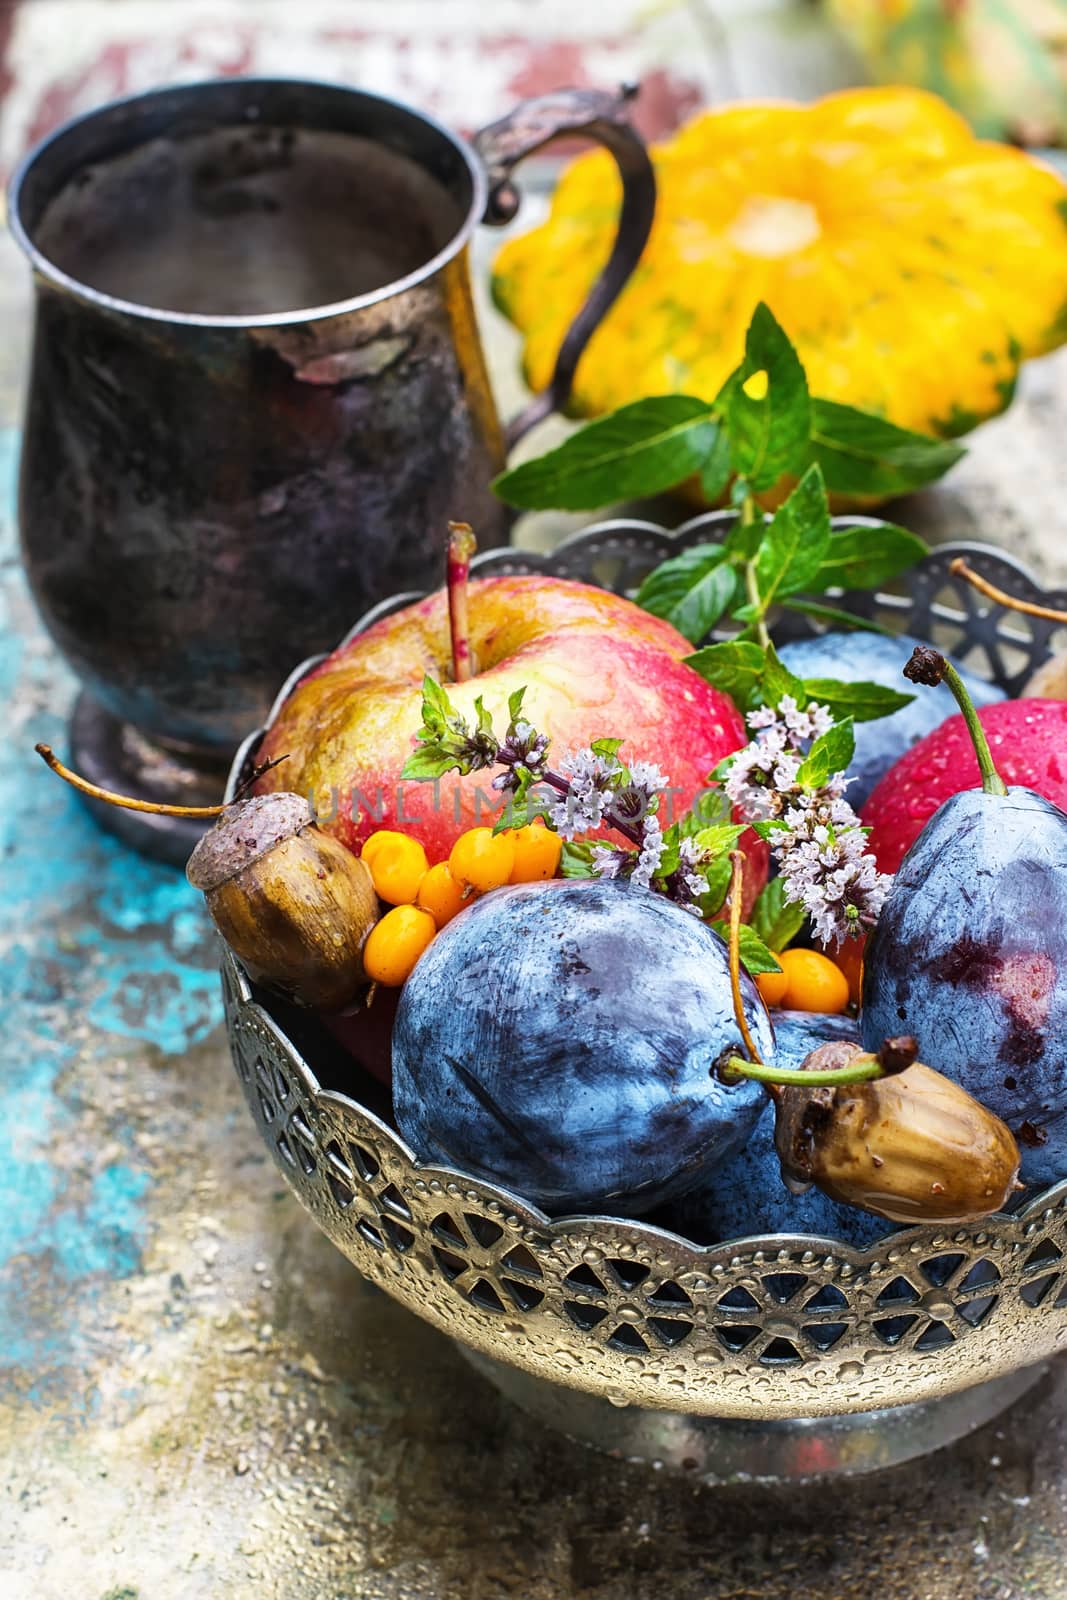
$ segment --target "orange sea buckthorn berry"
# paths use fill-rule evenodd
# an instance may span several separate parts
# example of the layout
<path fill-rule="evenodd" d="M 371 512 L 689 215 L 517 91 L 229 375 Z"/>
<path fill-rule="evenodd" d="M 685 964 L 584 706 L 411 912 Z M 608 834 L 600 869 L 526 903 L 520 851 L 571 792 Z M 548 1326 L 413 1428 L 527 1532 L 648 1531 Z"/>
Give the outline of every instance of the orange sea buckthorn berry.
<path fill-rule="evenodd" d="M 363 853 L 371 874 L 375 890 L 381 899 L 393 905 L 411 905 L 416 899 L 420 885 L 429 865 L 425 850 L 419 841 L 402 834 L 382 841 L 369 858 Z"/>
<path fill-rule="evenodd" d="M 514 830 L 508 830 L 506 836 L 512 839 L 515 849 L 514 863 L 509 879 L 511 883 L 530 882 L 553 878 L 558 871 L 562 852 L 562 839 L 539 821 Z"/>
<path fill-rule="evenodd" d="M 478 892 L 485 892 L 508 883 L 515 861 L 515 843 L 506 831 L 495 835 L 490 827 L 477 827 L 466 831 L 456 840 L 449 857 L 448 864 L 454 878 Z"/>
<path fill-rule="evenodd" d="M 788 975 L 784 970 L 779 972 L 767 972 L 758 974 L 755 980 L 759 993 L 767 1006 L 781 1006 L 789 983 Z"/>
<path fill-rule="evenodd" d="M 811 1012 L 842 1013 L 849 1004 L 849 983 L 841 969 L 826 956 L 817 951 L 793 947 L 781 953 L 777 958 L 787 978 L 785 994 L 779 1003 L 787 1008 Z"/>
<path fill-rule="evenodd" d="M 403 833 L 395 830 L 382 829 L 371 833 L 364 842 L 360 851 L 361 856 L 369 866 L 377 853 L 383 846 L 408 838 Z"/>
<path fill-rule="evenodd" d="M 368 977 L 384 987 L 398 987 L 403 984 L 437 933 L 437 925 L 430 912 L 414 905 L 402 904 L 388 911 L 373 927 L 363 947 L 363 965 Z"/>
<path fill-rule="evenodd" d="M 447 862 L 442 862 L 431 867 L 422 879 L 417 896 L 417 905 L 432 914 L 438 929 L 443 928 L 465 905 L 463 886 L 453 875 Z"/>

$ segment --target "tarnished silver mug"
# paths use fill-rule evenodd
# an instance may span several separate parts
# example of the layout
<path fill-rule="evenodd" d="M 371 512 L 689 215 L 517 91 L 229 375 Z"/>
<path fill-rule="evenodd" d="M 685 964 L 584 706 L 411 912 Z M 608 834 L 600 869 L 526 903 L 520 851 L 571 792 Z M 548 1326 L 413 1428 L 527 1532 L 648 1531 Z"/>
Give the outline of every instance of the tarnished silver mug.
<path fill-rule="evenodd" d="M 21 475 L 21 527 L 25 565 L 45 624 L 85 685 L 71 725 L 74 762 L 96 782 L 147 798 L 202 803 L 221 794 L 225 767 L 241 736 L 262 721 L 289 663 L 329 646 L 378 598 L 432 582 L 449 518 L 471 520 L 484 546 L 505 542 L 508 515 L 488 489 L 506 454 L 472 310 L 467 247 L 478 222 L 505 223 L 519 205 L 509 174 L 519 160 L 563 132 L 606 144 L 621 169 L 624 199 L 613 255 L 565 341 L 551 386 L 510 428 L 510 440 L 565 401 L 580 351 L 640 257 L 651 225 L 656 191 L 647 152 L 625 118 L 627 92 L 564 91 L 525 103 L 467 143 L 422 113 L 377 95 L 326 83 L 234 78 L 164 89 L 111 104 L 62 127 L 27 157 L 11 183 L 11 227 L 35 269 L 36 326 Z M 184 861 L 196 825 L 107 808 L 104 819 L 143 849 Z"/>

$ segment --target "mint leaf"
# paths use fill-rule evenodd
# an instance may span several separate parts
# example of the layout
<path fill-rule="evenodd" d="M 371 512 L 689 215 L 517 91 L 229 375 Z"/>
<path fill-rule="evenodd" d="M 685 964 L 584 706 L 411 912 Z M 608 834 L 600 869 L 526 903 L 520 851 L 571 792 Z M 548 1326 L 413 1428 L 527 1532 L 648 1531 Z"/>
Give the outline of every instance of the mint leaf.
<path fill-rule="evenodd" d="M 708 682 L 729 696 L 742 714 L 750 707 L 764 671 L 767 656 L 758 644 L 731 642 L 710 645 L 684 658 L 684 662 Z"/>
<path fill-rule="evenodd" d="M 801 929 L 805 920 L 805 911 L 802 903 L 786 900 L 785 879 L 777 876 L 768 882 L 757 898 L 751 916 L 751 925 L 756 934 L 770 950 L 776 953 L 784 949 Z"/>
<path fill-rule="evenodd" d="M 822 563 L 812 581 L 812 587 L 819 591 L 832 587 L 847 589 L 873 588 L 912 566 L 928 552 L 921 538 L 894 524 L 881 522 L 871 525 L 832 530 Z"/>
<path fill-rule="evenodd" d="M 509 696 L 508 704 L 509 722 L 512 726 L 519 718 L 526 691 L 526 686 L 522 686 Z"/>
<path fill-rule="evenodd" d="M 775 514 L 764 535 L 755 558 L 756 579 L 764 611 L 776 600 L 809 589 L 821 571 L 831 545 L 829 510 L 821 470 L 813 465 L 805 474 L 796 488 Z"/>
<path fill-rule="evenodd" d="M 734 849 L 738 841 L 747 828 L 747 824 L 730 824 L 717 824 L 701 829 L 694 837 L 694 842 L 699 850 L 710 856 L 718 857 Z"/>
<path fill-rule="evenodd" d="M 423 732 L 433 735 L 440 735 L 449 731 L 450 719 L 456 718 L 456 711 L 443 687 L 429 674 L 425 674 L 422 687 L 422 702 Z"/>
<path fill-rule="evenodd" d="M 671 623 L 692 643 L 698 643 L 718 621 L 734 597 L 736 585 L 734 569 L 726 561 L 726 551 L 722 545 L 703 544 L 682 552 L 664 562 L 645 579 L 636 597 L 638 604 L 651 613 Z"/>
<path fill-rule="evenodd" d="M 833 725 L 827 732 L 814 741 L 797 774 L 797 782 L 806 788 L 815 789 L 822 788 L 833 774 L 846 771 L 854 755 L 855 743 L 851 718 L 847 718 Z"/>
<path fill-rule="evenodd" d="M 592 868 L 592 845 L 586 841 L 564 841 L 561 854 L 560 871 L 562 878 L 589 878 L 594 876 Z"/>
<path fill-rule="evenodd" d="M 583 427 L 553 451 L 497 476 L 492 486 L 498 497 L 521 509 L 592 510 L 621 499 L 646 497 L 670 488 L 700 471 L 716 446 L 718 432 L 709 403 L 690 396 L 671 395 L 637 401 Z"/>
<path fill-rule="evenodd" d="M 701 915 L 705 919 L 713 917 L 722 907 L 726 899 L 732 878 L 732 867 L 727 854 L 714 860 L 702 869 L 707 883 L 707 890 L 700 897 L 698 902 Z"/>
<path fill-rule="evenodd" d="M 756 306 L 746 337 L 744 362 L 724 386 L 721 400 L 730 441 L 733 470 L 747 479 L 753 490 L 772 487 L 784 475 L 799 476 L 810 458 L 811 406 L 805 372 L 794 347 L 766 304 Z M 745 385 L 760 372 L 766 374 L 766 396 L 758 399 L 745 392 Z"/>
<path fill-rule="evenodd" d="M 772 646 L 768 646 L 765 652 L 765 665 L 760 687 L 762 703 L 767 706 L 778 708 L 784 695 L 791 695 L 801 709 L 808 703 L 804 681 L 792 674 L 780 659 Z"/>
<path fill-rule="evenodd" d="M 739 930 L 739 954 L 742 963 L 752 977 L 765 972 L 778 972 L 782 970 L 774 955 L 751 926 L 741 923 Z M 727 921 L 717 921 L 712 925 L 725 941 L 729 943 L 729 929 Z"/>
<path fill-rule="evenodd" d="M 591 742 L 589 747 L 594 754 L 611 759 L 616 759 L 618 751 L 625 741 L 621 738 L 601 738 Z"/>
<path fill-rule="evenodd" d="M 732 475 L 730 438 L 725 428 L 717 426 L 715 439 L 708 453 L 700 472 L 701 489 L 705 499 L 713 505 L 723 496 Z"/>
<path fill-rule="evenodd" d="M 894 629 L 870 619 L 861 617 L 851 612 L 812 600 L 800 600 L 791 598 L 782 602 L 785 609 L 810 616 L 848 628 L 854 631 L 868 631 L 890 637 L 894 637 Z"/>
<path fill-rule="evenodd" d="M 463 764 L 457 755 L 441 754 L 431 744 L 414 749 L 405 762 L 400 774 L 400 780 L 428 781 L 439 778 L 451 770 L 463 771 Z"/>
<path fill-rule="evenodd" d="M 891 714 L 914 700 L 916 696 L 871 682 L 850 682 L 828 679 L 814 678 L 803 681 L 809 699 L 827 706 L 837 721 L 849 716 L 855 722 L 871 721 Z"/>
<path fill-rule="evenodd" d="M 884 419 L 832 401 L 816 399 L 812 402 L 811 443 L 813 457 L 821 467 L 831 493 L 885 498 L 910 492 L 943 476 L 966 453 L 959 446 L 902 429 Z"/>

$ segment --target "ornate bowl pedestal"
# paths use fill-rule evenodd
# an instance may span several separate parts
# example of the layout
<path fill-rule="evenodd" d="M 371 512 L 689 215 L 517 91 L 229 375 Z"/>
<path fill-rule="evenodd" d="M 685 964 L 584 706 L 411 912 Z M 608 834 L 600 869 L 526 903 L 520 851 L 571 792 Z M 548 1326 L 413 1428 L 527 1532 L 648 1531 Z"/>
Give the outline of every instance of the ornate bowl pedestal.
<path fill-rule="evenodd" d="M 222 956 L 226 1020 L 237 1076 L 264 1143 L 292 1191 L 326 1234 L 366 1277 L 455 1341 L 476 1370 L 533 1417 L 589 1446 L 711 1483 L 805 1479 L 880 1470 L 942 1447 L 983 1425 L 1039 1384 L 1052 1358 L 1067 1349 L 1067 1180 L 978 1225 L 898 1229 L 862 1253 L 832 1238 L 785 1234 L 700 1246 L 643 1220 L 590 1216 L 550 1219 L 519 1197 L 459 1171 L 420 1164 L 392 1126 L 388 1091 L 329 1034 L 319 1019 L 254 988 L 229 953 Z M 1027 599 L 1043 596 L 1024 568 L 985 546 L 938 548 L 907 576 L 907 591 L 834 600 L 983 666 L 1013 694 L 1047 654 L 1054 625 L 993 611 L 947 569 L 961 552 L 990 580 Z M 732 517 L 713 512 L 671 535 L 644 523 L 612 522 L 577 535 L 548 557 L 501 549 L 477 559 L 480 572 L 546 571 L 629 593 L 651 567 L 678 548 L 720 538 Z M 246 775 L 262 734 L 255 734 L 235 759 L 230 790 Z M 416 597 L 407 595 L 377 607 L 354 631 Z M 276 710 L 311 663 L 297 668 L 279 694 Z"/>
<path fill-rule="evenodd" d="M 744 1482 L 781 1482 L 866 1473 L 895 1466 L 946 1446 L 985 1425 L 1036 1387 L 1047 1374 L 1047 1365 L 1033 1367 L 930 1401 L 832 1417 L 769 1420 L 713 1417 L 621 1405 L 606 1398 L 566 1389 L 458 1344 L 471 1366 L 532 1417 L 577 1442 L 614 1457 L 681 1474 L 712 1486 Z"/>

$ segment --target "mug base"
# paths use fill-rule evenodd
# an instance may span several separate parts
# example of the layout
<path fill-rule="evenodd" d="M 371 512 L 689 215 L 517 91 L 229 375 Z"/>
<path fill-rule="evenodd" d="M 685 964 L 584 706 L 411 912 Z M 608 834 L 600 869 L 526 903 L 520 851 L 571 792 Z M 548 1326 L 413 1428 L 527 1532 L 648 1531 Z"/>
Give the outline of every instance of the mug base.
<path fill-rule="evenodd" d="M 70 723 L 71 762 L 79 774 L 100 787 L 137 799 L 178 805 L 207 806 L 222 803 L 230 756 L 221 751 L 217 760 L 168 750 L 153 743 L 130 724 L 113 715 L 83 690 L 76 701 Z M 212 824 L 211 819 L 179 818 L 124 809 L 82 796 L 87 807 L 99 824 L 143 855 L 177 866 L 184 866 L 197 842 Z"/>

